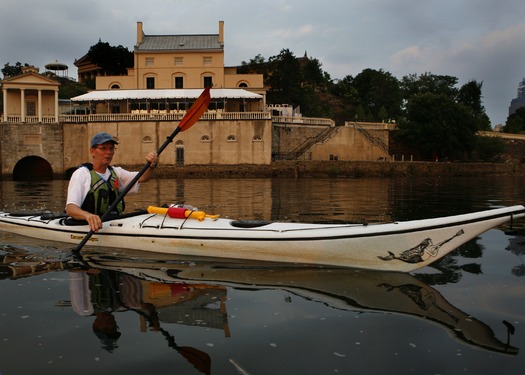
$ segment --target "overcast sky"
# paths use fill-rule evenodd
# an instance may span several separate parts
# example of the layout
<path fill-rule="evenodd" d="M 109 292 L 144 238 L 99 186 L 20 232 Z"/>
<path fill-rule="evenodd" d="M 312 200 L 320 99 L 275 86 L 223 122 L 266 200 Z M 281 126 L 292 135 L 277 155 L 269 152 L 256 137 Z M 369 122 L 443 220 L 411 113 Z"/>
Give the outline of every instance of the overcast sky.
<path fill-rule="evenodd" d="M 484 104 L 493 126 L 506 120 L 511 99 L 516 97 L 518 84 L 525 75 L 525 6 L 523 0 L 328 0 L 324 1 L 302 0 L 93 0 L 86 2 L 67 0 L 0 0 L 0 65 L 19 62 L 37 65 L 43 72 L 46 64 L 57 60 L 69 66 L 69 76 L 76 78 L 75 60 L 83 56 L 99 39 L 114 46 L 122 45 L 132 51 L 136 40 L 136 22 L 142 20 L 145 34 L 217 34 L 219 21 L 225 21 L 225 64 L 231 67 L 261 54 L 266 60 L 286 48 L 298 56 L 307 55 L 320 60 L 323 69 L 334 79 L 340 79 L 348 75 L 355 76 L 365 68 L 382 69 L 400 79 L 407 74 L 428 72 L 458 77 L 460 86 L 472 79 L 483 83 Z"/>

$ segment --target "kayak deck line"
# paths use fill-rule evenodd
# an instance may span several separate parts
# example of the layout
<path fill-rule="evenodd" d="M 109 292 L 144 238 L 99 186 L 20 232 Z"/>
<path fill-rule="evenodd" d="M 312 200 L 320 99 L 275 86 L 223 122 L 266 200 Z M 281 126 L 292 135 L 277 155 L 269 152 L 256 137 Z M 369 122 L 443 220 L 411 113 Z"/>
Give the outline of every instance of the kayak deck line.
<path fill-rule="evenodd" d="M 324 224 L 250 220 L 246 221 L 223 218 L 176 218 L 161 214 L 138 211 L 104 221 L 102 229 L 91 236 L 88 244 L 99 247 L 131 249 L 156 253 L 303 264 L 328 265 L 389 271 L 408 272 L 425 266 L 439 259 L 488 230 L 509 221 L 513 224 L 514 220 L 525 216 L 525 207 L 521 205 L 511 206 L 464 214 L 418 220 L 378 223 Z M 0 230 L 45 240 L 76 244 L 90 231 L 86 223 L 72 220 L 61 213 L 53 213 L 46 210 L 41 212 L 17 213 L 0 212 Z"/>

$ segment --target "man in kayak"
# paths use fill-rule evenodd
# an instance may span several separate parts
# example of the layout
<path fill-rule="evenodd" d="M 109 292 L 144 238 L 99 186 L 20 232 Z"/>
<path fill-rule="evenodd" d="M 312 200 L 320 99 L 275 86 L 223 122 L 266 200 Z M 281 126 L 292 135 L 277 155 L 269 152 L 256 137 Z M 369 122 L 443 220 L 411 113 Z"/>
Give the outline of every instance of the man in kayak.
<path fill-rule="evenodd" d="M 73 218 L 79 220 L 84 220 L 90 225 L 90 230 L 95 232 L 102 228 L 101 217 L 116 199 L 120 190 L 124 189 L 128 183 L 139 173 L 128 171 L 120 167 L 110 166 L 115 151 L 115 147 L 118 143 L 110 134 L 103 132 L 95 135 L 90 141 L 90 153 L 92 157 L 92 163 L 85 163 L 72 174 L 68 187 L 66 206 L 66 213 Z M 148 181 L 151 177 L 152 171 L 157 166 L 158 156 L 156 152 L 150 152 L 145 156 L 150 165 L 130 191 L 136 193 L 140 183 Z M 124 210 L 124 202 L 120 201 L 116 208 L 118 215 Z"/>

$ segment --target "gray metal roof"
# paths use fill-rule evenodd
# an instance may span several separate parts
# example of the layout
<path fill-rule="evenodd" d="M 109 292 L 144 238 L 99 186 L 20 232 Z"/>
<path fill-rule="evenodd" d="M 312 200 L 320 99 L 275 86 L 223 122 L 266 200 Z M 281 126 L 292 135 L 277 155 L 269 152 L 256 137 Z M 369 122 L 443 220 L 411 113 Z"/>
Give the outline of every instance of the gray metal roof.
<path fill-rule="evenodd" d="M 223 49 L 223 45 L 219 43 L 219 35 L 215 34 L 211 34 L 209 35 L 145 35 L 141 44 L 136 47 L 136 50 L 141 51 L 178 50 L 182 51 L 187 50 L 211 50 Z"/>

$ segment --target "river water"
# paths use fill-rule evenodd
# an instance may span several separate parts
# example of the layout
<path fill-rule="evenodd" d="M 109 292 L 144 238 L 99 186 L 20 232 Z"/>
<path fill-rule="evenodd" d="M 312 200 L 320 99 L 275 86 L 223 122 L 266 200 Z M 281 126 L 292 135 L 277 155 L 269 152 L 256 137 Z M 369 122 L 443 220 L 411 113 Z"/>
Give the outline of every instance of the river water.
<path fill-rule="evenodd" d="M 85 246 L 81 260 L 72 258 L 71 246 L 0 233 L 0 375 L 49 373 L 58 374 L 351 374 L 522 374 L 525 361 L 525 251 L 524 222 L 519 222 L 491 230 L 460 248 L 435 265 L 410 274 L 371 272 L 347 269 L 273 265 L 155 255 L 118 249 L 96 250 Z M 508 177 L 465 178 L 435 178 L 354 179 L 158 179 L 143 185 L 137 195 L 126 197 L 127 210 L 166 203 L 186 203 L 209 213 L 231 218 L 315 222 L 383 221 L 421 219 L 525 203 L 524 178 Z M 1 181 L 0 206 L 2 210 L 43 209 L 62 210 L 68 181 L 25 182 Z"/>

